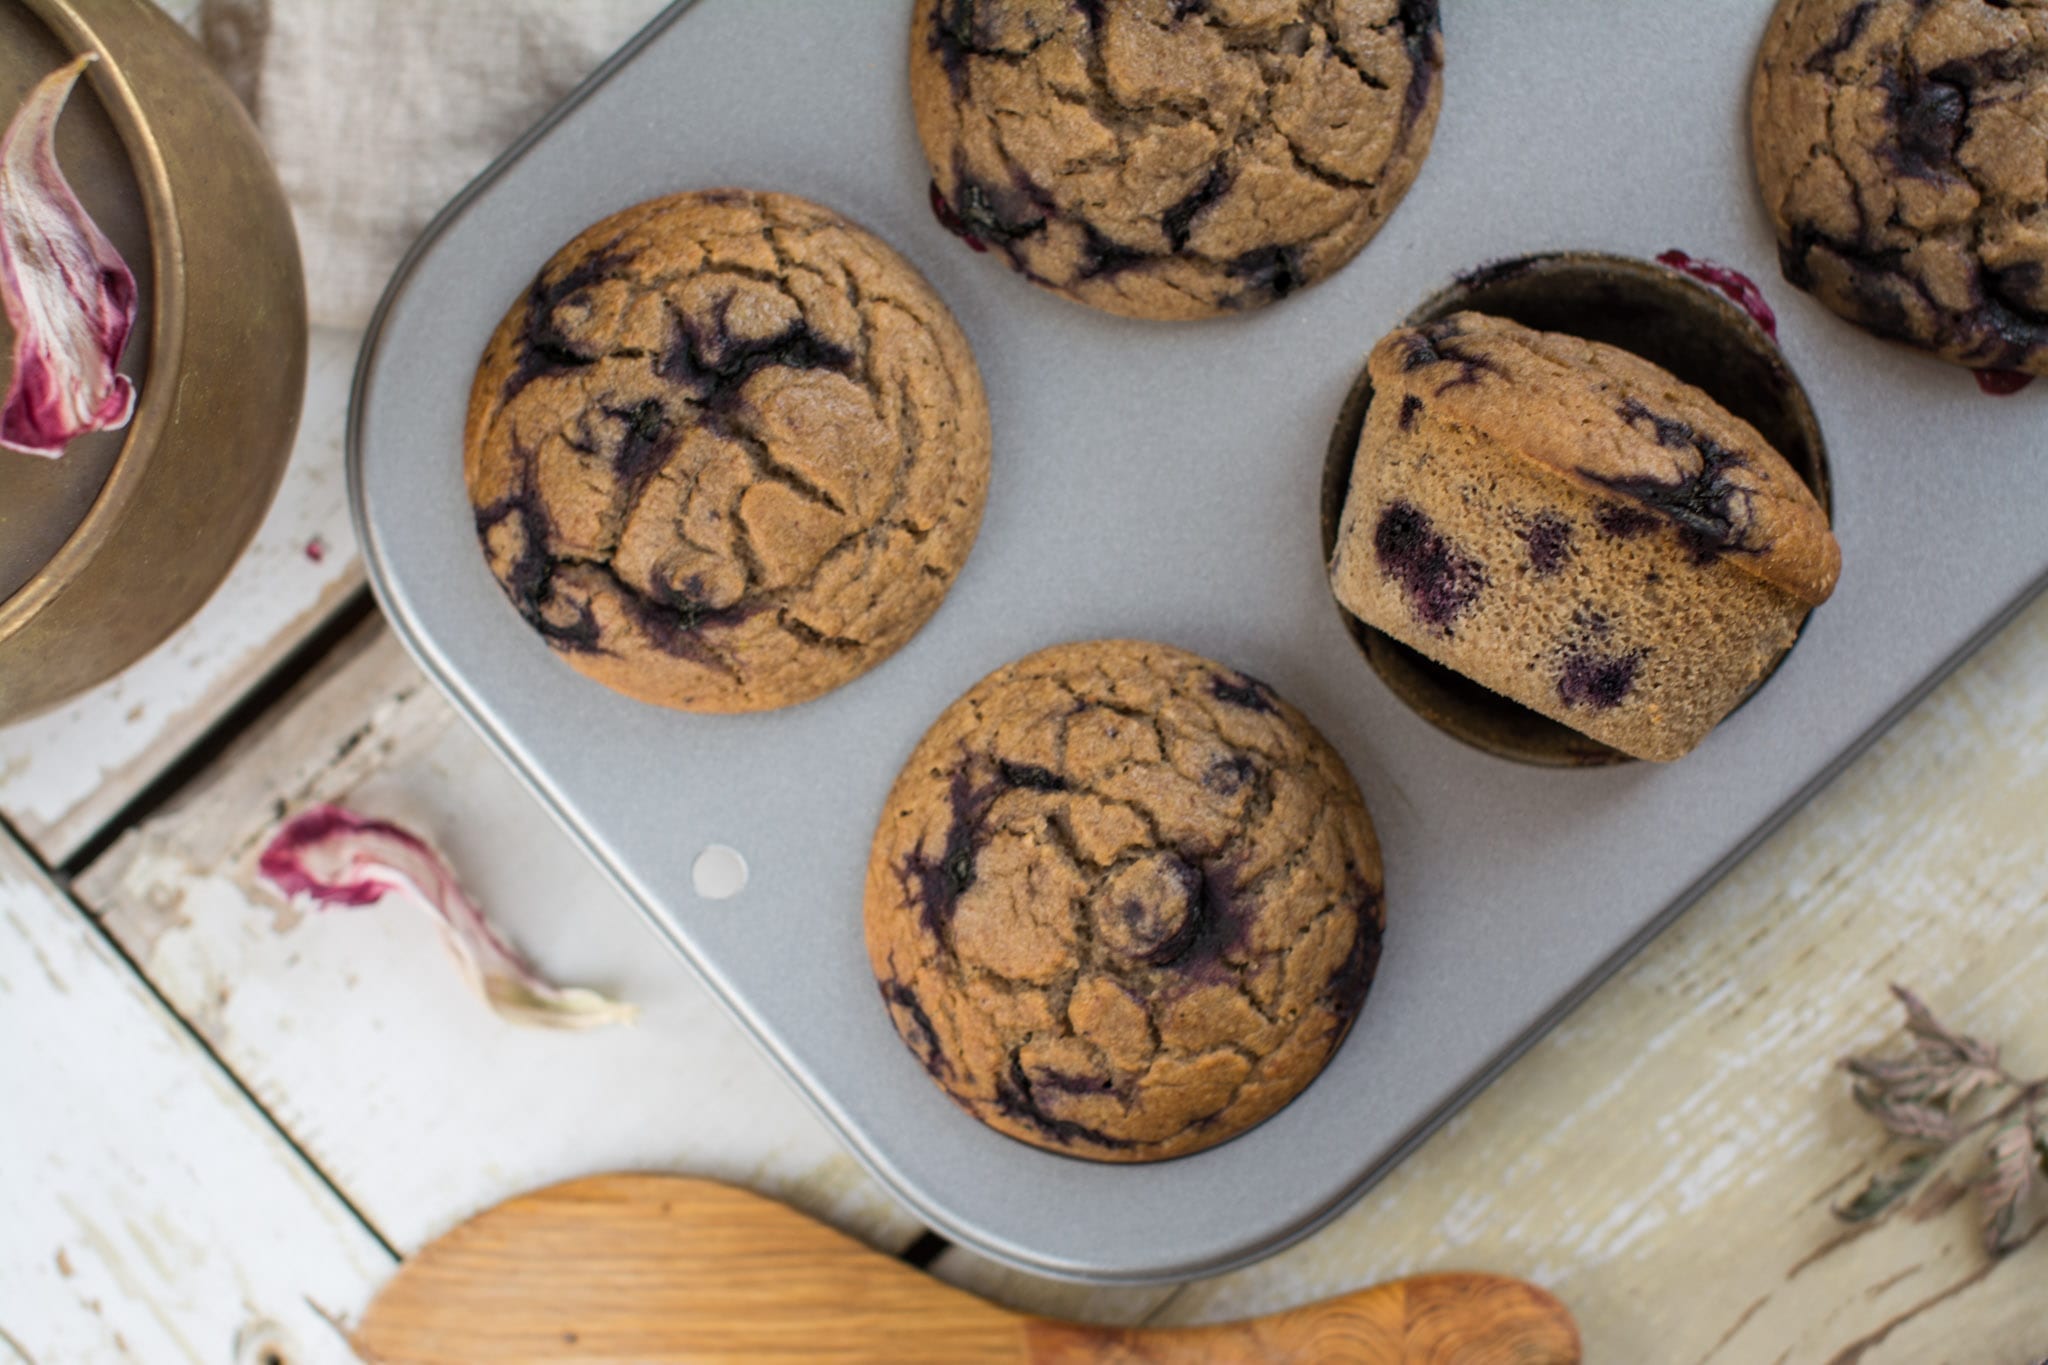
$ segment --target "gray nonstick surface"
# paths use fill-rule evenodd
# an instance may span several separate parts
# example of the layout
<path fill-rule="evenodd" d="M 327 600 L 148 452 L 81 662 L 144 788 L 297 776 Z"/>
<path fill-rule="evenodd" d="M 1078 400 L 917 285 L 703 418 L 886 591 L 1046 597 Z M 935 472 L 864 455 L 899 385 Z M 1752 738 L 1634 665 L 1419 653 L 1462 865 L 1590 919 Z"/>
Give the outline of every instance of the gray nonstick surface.
<path fill-rule="evenodd" d="M 562 823 L 717 991 L 871 1170 L 943 1234 L 1030 1271 L 1127 1283 L 1208 1273 L 1267 1254 L 1341 1211 L 2039 589 L 2048 570 L 2048 483 L 2040 477 L 2048 387 L 1987 399 L 1963 372 L 1862 335 L 1782 284 L 1746 157 L 1747 78 L 1768 7 L 1748 0 L 1615 4 L 1610 0 L 1473 0 L 1449 7 L 1447 95 L 1430 162 L 1383 234 L 1338 276 L 1272 308 L 1202 324 L 1162 325 L 1110 319 L 1042 293 L 954 240 L 933 219 L 905 89 L 907 3 L 703 0 L 671 12 L 472 188 L 430 231 L 399 274 L 362 356 L 349 452 L 360 527 L 381 602 L 421 662 Z M 996 470 L 981 539 L 945 607 L 902 653 L 850 686 L 794 710 L 736 718 L 673 714 L 618 698 L 562 666 L 505 603 L 478 553 L 459 468 L 463 402 L 486 336 L 544 259 L 591 220 L 650 195 L 722 184 L 789 190 L 837 208 L 882 234 L 927 273 L 972 337 L 992 397 Z M 1845 566 L 1841 587 L 1771 683 L 1684 762 L 1572 771 L 1516 765 L 1463 746 L 1408 712 L 1373 675 L 1342 624 L 1322 576 L 1317 501 L 1329 429 L 1371 341 L 1459 271 L 1496 258 L 1567 247 L 1651 257 L 1670 246 L 1738 265 L 1764 282 L 1827 436 Z M 888 783 L 930 719 L 989 669 L 1057 639 L 1150 636 L 1253 672 L 1308 712 L 1344 754 L 1368 796 L 1386 852 L 1390 925 L 1379 977 L 1356 1030 L 1321 1078 L 1274 1120 L 1192 1158 L 1128 1169 L 1030 1150 L 963 1117 L 931 1083 L 889 1025 L 861 948 L 861 888 L 869 840 Z M 692 891 L 691 864 L 712 843 L 739 849 L 752 871 L 741 895 L 709 902 Z"/>

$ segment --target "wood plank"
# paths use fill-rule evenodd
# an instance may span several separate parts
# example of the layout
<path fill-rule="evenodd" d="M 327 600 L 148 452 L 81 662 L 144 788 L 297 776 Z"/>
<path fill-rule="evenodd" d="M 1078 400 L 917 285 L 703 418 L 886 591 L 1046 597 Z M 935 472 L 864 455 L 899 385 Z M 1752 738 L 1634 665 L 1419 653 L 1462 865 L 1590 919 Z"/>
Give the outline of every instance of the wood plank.
<path fill-rule="evenodd" d="M 179 1024 L 15 842 L 0 835 L 0 1036 L 0 1094 L 7 1115 L 0 1129 L 0 1328 L 0 1357 L 52 1365 L 77 1361 L 262 1361 L 265 1346 L 295 1365 L 353 1359 L 330 1316 L 352 1319 L 391 1268 L 392 1259 Z"/>
<path fill-rule="evenodd" d="M 1954 1025 L 2008 1043 L 2008 1060 L 2025 1075 L 2048 1073 L 2048 836 L 2048 600 L 2032 609 L 1637 960 L 1347 1215 L 1302 1245 L 1260 1265 L 1183 1289 L 1153 1319 L 1181 1324 L 1263 1312 L 1420 1269 L 1461 1267 L 1524 1275 L 1557 1291 L 1580 1315 L 1591 1359 L 1690 1362 L 2036 1360 L 2048 1344 L 2048 1234 L 1996 1264 L 1978 1250 L 1974 1207 L 1946 1186 L 1860 1236 L 1847 1236 L 1829 1210 L 1893 1152 L 1850 1100 L 1834 1059 L 1883 1041 L 1897 1026 L 1885 982 L 1912 984 Z"/>
<path fill-rule="evenodd" d="M 65 862 L 361 586 L 362 572 L 350 523 L 341 455 L 347 402 L 359 334 L 318 327 L 312 332 L 307 393 L 294 449 L 280 491 L 253 544 L 208 604 L 157 650 L 118 676 L 52 712 L 0 729 L 0 812 L 51 866 Z"/>
<path fill-rule="evenodd" d="M 789 1202 L 884 1249 L 907 1245 L 921 1230 L 863 1173 L 684 966 L 652 934 L 416 670 L 382 626 L 371 626 L 332 670 L 200 777 L 181 798 L 122 839 L 80 879 L 80 895 L 159 989 L 389 1242 L 408 1250 L 494 1201 L 568 1177 L 611 1170 L 678 1170 L 741 1184 Z M 636 1026 L 567 1035 L 505 1025 L 466 992 L 426 917 L 401 908 L 302 916 L 284 911 L 255 889 L 250 863 L 281 810 L 329 799 L 402 820 L 436 840 L 493 918 L 559 982 L 596 986 L 641 1006 Z"/>

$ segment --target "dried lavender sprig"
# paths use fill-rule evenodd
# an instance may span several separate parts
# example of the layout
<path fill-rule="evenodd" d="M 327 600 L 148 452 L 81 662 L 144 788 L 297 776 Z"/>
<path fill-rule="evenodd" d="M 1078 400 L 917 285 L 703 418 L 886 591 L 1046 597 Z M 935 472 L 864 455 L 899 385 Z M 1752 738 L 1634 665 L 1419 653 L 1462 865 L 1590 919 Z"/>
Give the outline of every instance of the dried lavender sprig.
<path fill-rule="evenodd" d="M 1841 1065 L 1853 1075 L 1852 1097 L 1893 1136 L 1919 1148 L 1896 1164 L 1873 1175 L 1861 1190 L 1834 1211 L 1847 1222 L 1879 1218 L 1908 1196 L 1967 1139 L 1988 1128 L 1996 1129 L 1986 1149 L 1988 1172 L 1976 1181 L 1983 1210 L 1983 1240 L 1988 1253 L 2001 1256 L 2032 1234 L 2022 1228 L 2022 1214 L 2036 1186 L 2048 1187 L 2048 1117 L 2041 1113 L 2041 1101 L 2048 1096 L 2048 1077 L 2026 1082 L 2001 1065 L 1998 1048 L 1945 1026 L 1919 997 L 1900 985 L 1891 987 L 1906 1013 L 1905 1027 L 1914 1044 L 1904 1056 L 1886 1058 L 1869 1053 L 1845 1058 Z M 1957 1111 L 1980 1094 L 1999 1097 L 1999 1104 L 1967 1123 Z"/>

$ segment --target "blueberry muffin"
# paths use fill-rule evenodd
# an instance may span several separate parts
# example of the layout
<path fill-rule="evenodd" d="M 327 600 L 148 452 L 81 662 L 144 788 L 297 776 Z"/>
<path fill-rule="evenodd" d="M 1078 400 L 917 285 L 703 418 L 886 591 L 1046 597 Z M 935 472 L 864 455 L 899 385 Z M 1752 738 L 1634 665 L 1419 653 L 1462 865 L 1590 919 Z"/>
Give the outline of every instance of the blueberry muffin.
<path fill-rule="evenodd" d="M 1335 272 L 1366 244 L 1409 188 L 1428 150 L 1441 101 L 1442 43 L 1434 0 L 917 0 L 911 38 L 911 85 L 918 129 L 932 169 L 934 206 L 956 232 L 1049 289 L 1097 308 L 1138 318 L 1187 319 L 1266 304 Z"/>
<path fill-rule="evenodd" d="M 962 331 L 918 272 L 879 240 L 831 211 L 788 195 L 715 190 L 651 200 L 598 222 L 561 250 L 507 314 L 488 344 L 472 390 L 465 436 L 465 476 L 483 550 L 504 592 L 533 629 L 576 669 L 631 697 L 697 712 L 757 711 L 803 702 L 858 677 L 902 646 L 937 608 L 973 545 L 987 491 L 991 433 L 982 382 Z"/>
<path fill-rule="evenodd" d="M 1752 428 L 1699 391 L 1630 352 L 1472 312 L 1396 331 L 1376 345 L 1368 363 L 1373 395 L 1338 533 L 1330 580 L 1339 603 L 1362 620 L 1470 679 L 1629 755 L 1658 761 L 1681 758 L 1756 686 L 1793 642 L 1809 610 L 1832 594 L 1841 559 L 1824 511 L 1784 459 Z"/>
<path fill-rule="evenodd" d="M 1785 278 L 1855 323 L 1965 366 L 2048 375 L 2048 79 L 2048 6 L 2004 0 L 1781 0 L 1769 25 L 1753 84 L 1752 131 L 1757 174 L 1778 235 Z"/>
<path fill-rule="evenodd" d="M 930 1077 L 967 1112 L 1006 1135 L 1055 1152 L 1132 1163 L 1187 1154 L 1219 1143 L 1272 1115 L 1314 1079 L 1352 1025 L 1375 973 L 1384 922 L 1380 857 L 1364 803 L 1342 761 L 1303 716 L 1255 680 L 1176 648 L 1125 640 L 1051 647 L 994 672 L 943 713 L 918 746 L 890 792 L 869 863 L 865 903 L 867 947 L 889 1017 Z"/>

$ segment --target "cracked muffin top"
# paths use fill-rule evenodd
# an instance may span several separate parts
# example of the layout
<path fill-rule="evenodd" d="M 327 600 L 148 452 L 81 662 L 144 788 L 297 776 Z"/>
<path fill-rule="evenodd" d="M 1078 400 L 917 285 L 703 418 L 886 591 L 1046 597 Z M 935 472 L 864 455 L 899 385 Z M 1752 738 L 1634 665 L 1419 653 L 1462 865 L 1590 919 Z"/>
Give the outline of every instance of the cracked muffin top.
<path fill-rule="evenodd" d="M 1380 856 L 1365 805 L 1341 759 L 1302 715 L 1260 682 L 1176 648 L 1129 640 L 1053 646 L 993 673 L 945 711 L 919 744 L 890 792 L 870 857 L 865 904 L 867 945 L 884 1002 L 899 1033 L 936 1083 L 975 1118 L 1018 1140 L 1069 1155 L 1129 1163 L 1184 1155 L 1223 1142 L 1275 1113 L 1314 1079 L 1350 1028 L 1376 971 L 1384 922 Z"/>
<path fill-rule="evenodd" d="M 1404 431 L 1426 410 L 1596 494 L 1616 498 L 1644 522 L 1630 533 L 1662 527 L 1703 564 L 1719 558 L 1813 606 L 1825 602 L 1835 587 L 1842 559 L 1825 510 L 1796 472 L 1756 429 L 1668 371 L 1620 348 L 1563 334 L 1538 331 L 1500 317 L 1465 311 L 1425 326 L 1396 329 L 1375 346 L 1369 361 L 1377 401 L 1398 402 Z"/>
<path fill-rule="evenodd" d="M 490 570 L 527 623 L 580 672 L 644 701 L 703 712 L 758 711 L 808 700 L 856 678 L 902 646 L 937 608 L 972 547 L 985 501 L 991 442 L 985 394 L 967 342 L 947 309 L 915 269 L 875 237 L 830 211 L 790 195 L 715 190 L 657 198 L 591 226 L 554 256 L 490 338 L 472 391 L 465 434 L 465 478 Z"/>
<path fill-rule="evenodd" d="M 1927 349 L 1959 365 L 2048 374 L 2048 0 L 1782 0 L 1769 24 L 1752 94 L 1752 136 L 1760 186 L 1776 225 L 1785 278 L 1868 330 Z"/>
<path fill-rule="evenodd" d="M 1406 192 L 1427 153 L 1441 101 L 1442 46 L 1436 0 L 918 0 L 911 38 L 911 92 L 940 218 L 978 250 L 994 251 L 1033 281 L 1093 307 L 1137 318 L 1188 319 L 1267 304 L 1336 271 L 1365 245 Z"/>

